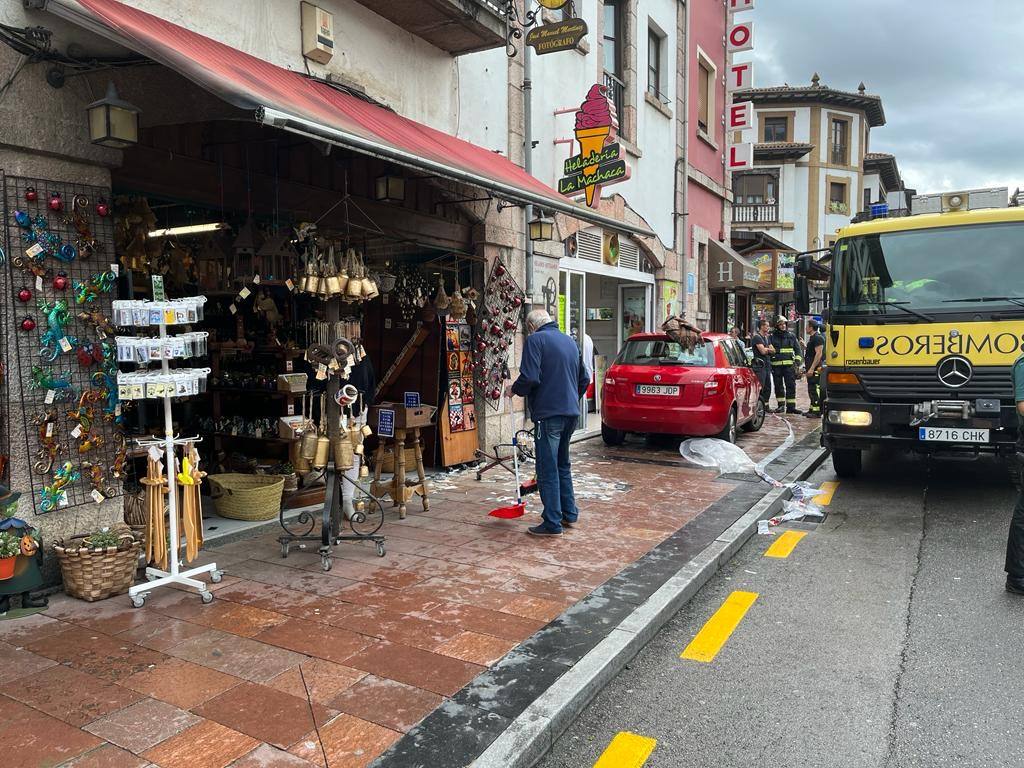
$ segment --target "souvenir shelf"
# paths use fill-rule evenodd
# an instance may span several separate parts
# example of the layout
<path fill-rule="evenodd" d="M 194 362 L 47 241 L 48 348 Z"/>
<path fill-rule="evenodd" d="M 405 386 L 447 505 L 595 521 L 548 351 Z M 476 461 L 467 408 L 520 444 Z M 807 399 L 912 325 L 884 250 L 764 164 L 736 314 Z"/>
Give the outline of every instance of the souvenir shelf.
<path fill-rule="evenodd" d="M 143 364 L 159 361 L 161 369 L 152 371 L 122 372 L 118 374 L 118 393 L 121 400 L 163 399 L 164 435 L 162 439 L 143 440 L 137 441 L 156 458 L 162 449 L 168 483 L 169 549 L 169 571 L 147 566 L 146 573 L 148 583 L 136 585 L 129 589 L 129 596 L 134 607 L 141 607 L 152 589 L 172 584 L 181 584 L 196 589 L 204 603 L 212 602 L 213 594 L 197 576 L 209 572 L 214 583 L 219 582 L 223 575 L 214 562 L 182 571 L 180 562 L 181 536 L 178 526 L 177 494 L 174 489 L 177 465 L 174 447 L 198 442 L 198 438 L 176 438 L 173 432 L 172 399 L 206 392 L 207 368 L 170 368 L 169 360 L 192 358 L 206 353 L 206 334 L 188 333 L 168 337 L 168 326 L 191 324 L 202 320 L 205 297 L 163 301 L 113 301 L 113 322 L 120 326 L 159 327 L 159 337 L 116 337 L 119 361 Z"/>

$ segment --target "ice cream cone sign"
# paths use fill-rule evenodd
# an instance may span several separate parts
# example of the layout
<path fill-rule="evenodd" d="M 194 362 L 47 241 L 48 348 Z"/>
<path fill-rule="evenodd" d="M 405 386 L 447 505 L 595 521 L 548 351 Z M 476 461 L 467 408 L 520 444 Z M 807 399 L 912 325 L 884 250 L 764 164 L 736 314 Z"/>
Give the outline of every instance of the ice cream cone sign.
<path fill-rule="evenodd" d="M 594 84 L 590 89 L 580 108 L 575 114 L 575 136 L 580 148 L 579 154 L 571 156 L 564 163 L 564 176 L 559 181 L 559 193 L 568 196 L 575 196 L 583 192 L 588 206 L 596 208 L 600 201 L 600 190 L 602 186 L 622 181 L 629 178 L 629 169 L 622 158 L 621 147 L 615 142 L 618 126 L 618 121 L 614 106 L 608 96 L 608 88 L 602 84 Z"/>

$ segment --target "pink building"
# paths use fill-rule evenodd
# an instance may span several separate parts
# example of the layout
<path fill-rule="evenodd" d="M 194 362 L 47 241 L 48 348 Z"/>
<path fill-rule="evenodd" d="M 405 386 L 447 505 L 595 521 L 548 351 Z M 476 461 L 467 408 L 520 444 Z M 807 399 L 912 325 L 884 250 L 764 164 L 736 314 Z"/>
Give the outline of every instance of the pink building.
<path fill-rule="evenodd" d="M 685 305 L 687 318 L 705 327 L 710 319 L 709 266 L 713 253 L 726 239 L 726 210 L 728 185 L 724 168 L 726 137 L 723 118 L 726 105 L 725 77 L 727 60 L 724 44 L 728 20 L 725 4 L 718 2 L 689 3 L 688 78 L 687 173 L 686 202 L 684 216 L 686 244 L 685 275 Z"/>

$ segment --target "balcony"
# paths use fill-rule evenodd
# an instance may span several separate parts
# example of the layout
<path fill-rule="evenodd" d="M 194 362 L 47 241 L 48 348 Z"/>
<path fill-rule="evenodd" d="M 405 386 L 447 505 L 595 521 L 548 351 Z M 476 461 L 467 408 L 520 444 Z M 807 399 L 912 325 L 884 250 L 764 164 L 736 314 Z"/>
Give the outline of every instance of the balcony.
<path fill-rule="evenodd" d="M 505 46 L 505 18 L 499 14 L 503 0 L 356 0 L 362 5 L 399 27 L 421 38 L 431 44 L 454 55 L 458 55 Z"/>
<path fill-rule="evenodd" d="M 622 128 L 624 116 L 624 102 L 625 86 L 624 82 L 615 75 L 606 71 L 604 74 L 604 83 L 608 90 L 608 97 L 612 102 L 616 111 L 616 116 L 619 122 L 619 132 L 622 133 Z"/>
<path fill-rule="evenodd" d="M 733 223 L 741 223 L 745 224 L 756 223 L 778 223 L 778 203 L 772 203 L 770 204 L 734 204 L 732 208 L 732 219 Z"/>

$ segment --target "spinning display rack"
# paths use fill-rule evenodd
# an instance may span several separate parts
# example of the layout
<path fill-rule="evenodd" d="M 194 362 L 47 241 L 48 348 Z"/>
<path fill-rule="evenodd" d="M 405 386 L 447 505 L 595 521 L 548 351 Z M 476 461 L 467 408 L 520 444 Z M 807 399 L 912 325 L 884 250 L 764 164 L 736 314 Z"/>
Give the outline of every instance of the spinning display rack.
<path fill-rule="evenodd" d="M 178 527 L 178 501 L 175 486 L 177 471 L 175 447 L 198 442 L 199 437 L 177 438 L 173 434 L 172 398 L 197 394 L 205 390 L 205 379 L 210 369 L 185 368 L 170 369 L 169 359 L 185 358 L 190 347 L 184 342 L 195 334 L 187 334 L 184 338 L 167 336 L 167 325 L 192 323 L 202 319 L 203 297 L 171 301 L 137 301 L 113 302 L 114 320 L 125 325 L 159 327 L 158 346 L 145 337 L 118 337 L 119 349 L 174 350 L 177 354 L 159 354 L 160 370 L 156 372 L 118 373 L 118 395 L 124 400 L 159 398 L 163 400 L 164 424 L 164 439 L 138 441 L 140 446 L 149 447 L 154 458 L 162 448 L 168 484 L 169 550 L 169 571 L 147 566 L 146 573 L 148 583 L 132 586 L 128 593 L 134 607 L 142 607 L 147 596 L 155 588 L 172 584 L 181 584 L 197 589 L 204 604 L 212 602 L 213 596 L 204 582 L 194 577 L 210 572 L 213 583 L 219 582 L 223 575 L 214 562 L 182 571 L 180 562 L 181 534 Z M 200 346 L 192 345 L 193 352 L 199 352 Z"/>

